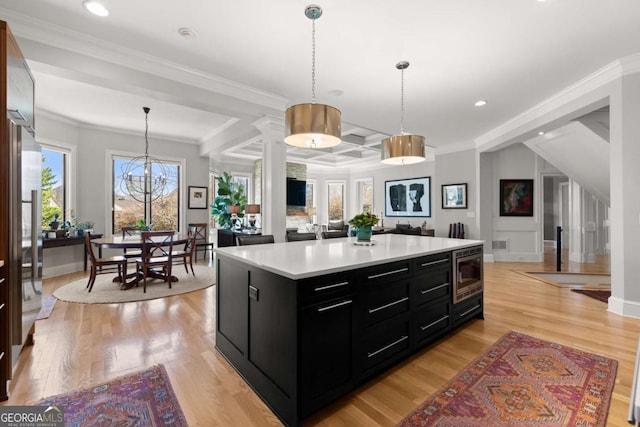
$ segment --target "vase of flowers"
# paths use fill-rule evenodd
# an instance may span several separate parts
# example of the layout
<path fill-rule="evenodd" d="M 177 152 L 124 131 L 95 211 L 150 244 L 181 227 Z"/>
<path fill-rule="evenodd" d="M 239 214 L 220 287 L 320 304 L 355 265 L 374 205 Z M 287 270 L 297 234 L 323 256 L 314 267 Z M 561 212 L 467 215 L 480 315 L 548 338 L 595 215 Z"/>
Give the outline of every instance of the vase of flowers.
<path fill-rule="evenodd" d="M 372 231 L 372 227 L 378 223 L 379 219 L 376 215 L 369 212 L 363 212 L 353 217 L 350 221 L 348 221 L 350 225 L 356 229 L 356 233 L 357 241 L 362 242 L 370 242 L 371 238 Z"/>

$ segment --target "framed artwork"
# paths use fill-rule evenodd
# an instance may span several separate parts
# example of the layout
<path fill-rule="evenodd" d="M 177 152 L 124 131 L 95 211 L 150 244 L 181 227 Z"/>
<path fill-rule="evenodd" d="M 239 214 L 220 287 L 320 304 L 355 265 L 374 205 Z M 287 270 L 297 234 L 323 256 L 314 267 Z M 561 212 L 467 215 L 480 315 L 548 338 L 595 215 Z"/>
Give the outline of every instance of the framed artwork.
<path fill-rule="evenodd" d="M 533 216 L 533 198 L 534 184 L 532 179 L 500 179 L 500 216 Z"/>
<path fill-rule="evenodd" d="M 415 178 L 398 180 L 385 181 L 385 216 L 390 217 L 431 217 L 430 177 Z"/>
<path fill-rule="evenodd" d="M 459 184 L 450 184 L 442 185 L 442 209 L 467 209 L 468 206 L 467 201 L 467 183 L 463 183 Z"/>
<path fill-rule="evenodd" d="M 188 209 L 207 209 L 208 191 L 208 187 L 188 186 Z"/>

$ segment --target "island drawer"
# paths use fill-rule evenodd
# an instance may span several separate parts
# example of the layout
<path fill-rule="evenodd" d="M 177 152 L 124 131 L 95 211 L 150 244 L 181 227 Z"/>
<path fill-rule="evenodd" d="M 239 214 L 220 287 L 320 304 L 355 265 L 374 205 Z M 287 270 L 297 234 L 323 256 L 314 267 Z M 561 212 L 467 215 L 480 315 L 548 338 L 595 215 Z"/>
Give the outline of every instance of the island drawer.
<path fill-rule="evenodd" d="M 364 376 L 366 376 L 374 371 L 382 368 L 408 352 L 410 348 L 410 337 L 408 316 L 401 316 L 393 321 L 382 323 L 375 327 L 370 328 L 365 332 L 362 343 L 358 347 L 360 350 L 361 370 Z"/>
<path fill-rule="evenodd" d="M 466 299 L 463 302 L 453 305 L 452 313 L 453 321 L 454 325 L 461 323 L 477 315 L 482 313 L 483 299 L 482 294 Z"/>
<path fill-rule="evenodd" d="M 417 346 L 424 344 L 437 335 L 442 332 L 448 330 L 451 325 L 451 305 L 447 300 L 443 302 L 426 307 L 415 314 L 414 330 L 415 336 L 415 341 Z"/>
<path fill-rule="evenodd" d="M 343 295 L 351 293 L 354 287 L 354 282 L 352 274 L 339 273 L 305 279 L 299 282 L 299 289 L 301 301 L 304 305 L 332 298 L 339 297 Z"/>
<path fill-rule="evenodd" d="M 360 311 L 364 320 L 365 327 L 373 325 L 384 320 L 389 319 L 401 313 L 408 313 L 410 309 L 410 280 L 402 280 L 388 284 L 384 284 L 373 287 L 363 294 Z"/>
<path fill-rule="evenodd" d="M 451 270 L 448 268 L 440 268 L 419 275 L 412 280 L 412 297 L 413 307 L 419 307 L 425 304 L 448 295 L 452 294 Z"/>
<path fill-rule="evenodd" d="M 361 270 L 360 282 L 364 284 L 364 286 L 370 286 L 382 283 L 387 283 L 406 278 L 411 276 L 411 260 L 405 260 L 403 261 L 395 262 L 367 268 Z"/>
<path fill-rule="evenodd" d="M 451 270 L 451 256 L 449 252 L 440 253 L 417 258 L 414 261 L 414 269 L 416 274 L 420 274 L 421 272 L 430 270 L 443 268 Z"/>

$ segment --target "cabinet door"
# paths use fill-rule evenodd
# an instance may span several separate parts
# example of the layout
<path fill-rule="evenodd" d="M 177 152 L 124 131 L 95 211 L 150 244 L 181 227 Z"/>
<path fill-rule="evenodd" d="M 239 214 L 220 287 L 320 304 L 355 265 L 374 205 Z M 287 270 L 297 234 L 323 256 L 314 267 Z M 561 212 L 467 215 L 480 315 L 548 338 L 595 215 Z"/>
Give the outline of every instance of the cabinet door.
<path fill-rule="evenodd" d="M 353 379 L 353 336 L 352 329 L 354 308 L 352 297 L 344 297 L 307 307 L 302 309 L 301 345 L 301 353 L 302 416 L 305 416 L 342 394 L 346 390 L 351 388 Z"/>

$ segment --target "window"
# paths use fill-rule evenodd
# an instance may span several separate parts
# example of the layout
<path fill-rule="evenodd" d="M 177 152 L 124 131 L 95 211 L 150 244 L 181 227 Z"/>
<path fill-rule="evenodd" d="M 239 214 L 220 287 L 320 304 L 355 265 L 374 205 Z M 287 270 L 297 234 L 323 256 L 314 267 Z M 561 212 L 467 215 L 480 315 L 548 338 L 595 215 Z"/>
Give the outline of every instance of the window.
<path fill-rule="evenodd" d="M 248 202 L 251 202 L 254 198 L 249 196 L 251 193 L 250 189 L 252 188 L 251 183 L 251 175 L 237 173 L 233 174 L 232 172 L 232 182 L 235 184 L 241 184 L 244 189 L 244 194 Z"/>
<path fill-rule="evenodd" d="M 328 220 L 344 220 L 344 192 L 345 182 L 329 182 L 328 185 Z"/>
<path fill-rule="evenodd" d="M 316 198 L 314 188 L 315 190 L 315 180 L 306 180 L 306 209 L 309 216 L 312 224 L 316 224 Z"/>
<path fill-rule="evenodd" d="M 358 212 L 373 212 L 373 178 L 365 178 L 367 179 L 358 180 L 356 181 L 357 189 L 357 208 Z"/>
<path fill-rule="evenodd" d="M 162 179 L 166 184 L 161 194 L 154 200 L 147 199 L 146 204 L 144 196 L 141 192 L 137 197 L 133 197 L 127 189 L 127 180 L 122 177 L 127 166 L 134 159 L 121 156 L 112 156 L 113 185 L 112 220 L 112 234 L 118 234 L 123 226 L 131 226 L 143 219 L 149 224 L 153 224 L 153 230 L 179 230 L 180 194 L 180 166 L 177 162 L 161 161 L 152 164 L 149 176 L 150 182 L 157 182 Z M 141 184 L 143 182 L 144 168 L 143 162 L 133 163 L 140 172 L 140 176 L 131 178 L 129 182 Z"/>
<path fill-rule="evenodd" d="M 212 205 L 217 194 L 217 187 L 216 174 L 213 172 L 209 172 L 209 203 L 208 207 Z M 216 227 L 217 223 L 210 211 L 209 217 L 208 215 L 209 221 L 209 228 L 210 230 Z"/>
<path fill-rule="evenodd" d="M 42 147 L 42 225 L 43 229 L 48 229 L 51 222 L 57 213 L 60 224 L 69 219 L 70 213 L 67 212 L 69 195 L 68 192 L 68 164 L 69 156 L 68 152 L 59 149 Z"/>

